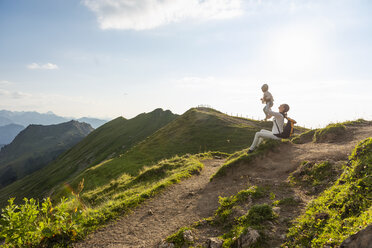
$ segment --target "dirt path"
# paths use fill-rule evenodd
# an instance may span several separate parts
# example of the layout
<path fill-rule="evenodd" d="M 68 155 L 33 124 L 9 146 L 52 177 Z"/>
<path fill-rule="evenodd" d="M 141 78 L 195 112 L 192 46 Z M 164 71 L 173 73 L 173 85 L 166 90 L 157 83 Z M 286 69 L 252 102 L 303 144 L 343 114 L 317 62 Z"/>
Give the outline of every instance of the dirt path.
<path fill-rule="evenodd" d="M 181 227 L 190 225 L 196 221 L 213 215 L 218 206 L 218 196 L 230 196 L 251 185 L 269 184 L 273 186 L 279 186 L 287 180 L 289 174 L 295 170 L 302 161 L 307 160 L 315 161 L 327 159 L 337 161 L 347 160 L 348 155 L 360 140 L 372 136 L 372 125 L 368 125 L 356 128 L 350 128 L 350 132 L 342 142 L 332 143 L 310 143 L 298 145 L 294 144 L 282 144 L 275 152 L 271 152 L 264 157 L 257 159 L 248 165 L 241 164 L 228 171 L 228 175 L 210 182 L 209 177 L 215 173 L 224 161 L 220 160 L 208 160 L 203 162 L 205 166 L 201 174 L 190 178 L 172 186 L 160 195 L 137 208 L 130 214 L 110 224 L 91 235 L 83 242 L 75 245 L 75 247 L 126 247 L 130 248 L 147 247 L 156 247 L 160 241 L 177 230 Z M 304 204 L 309 200 L 307 196 L 297 192 L 287 192 L 286 194 L 295 194 L 303 200 Z M 285 228 L 278 227 L 277 233 L 278 237 L 285 233 Z M 273 247 L 280 243 L 279 239 L 273 242 Z M 293 209 L 294 214 L 298 215 L 298 209 Z M 291 217 L 289 212 L 287 217 Z"/>
<path fill-rule="evenodd" d="M 206 201 L 207 199 L 215 197 L 204 190 L 209 182 L 210 176 L 216 172 L 224 160 L 205 160 L 204 167 L 200 175 L 194 176 L 170 187 L 166 191 L 155 198 L 148 201 L 144 204 L 134 210 L 133 213 L 128 215 L 90 235 L 83 243 L 76 244 L 75 247 L 146 247 L 153 247 L 160 242 L 162 238 L 172 233 L 179 228 L 185 225 L 188 225 L 204 217 L 211 215 L 217 206 L 206 203 L 199 205 L 200 201 Z M 151 209 L 152 214 L 148 213 Z"/>

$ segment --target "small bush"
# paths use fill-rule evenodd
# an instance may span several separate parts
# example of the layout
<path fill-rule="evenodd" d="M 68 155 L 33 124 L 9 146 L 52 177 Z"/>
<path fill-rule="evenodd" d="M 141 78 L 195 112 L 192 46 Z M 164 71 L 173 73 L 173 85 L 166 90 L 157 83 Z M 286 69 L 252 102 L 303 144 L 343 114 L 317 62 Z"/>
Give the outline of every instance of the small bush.
<path fill-rule="evenodd" d="M 250 209 L 248 213 L 240 218 L 239 219 L 240 222 L 248 224 L 250 226 L 254 226 L 262 224 L 265 221 L 269 220 L 273 220 L 275 217 L 275 215 L 272 209 L 272 207 L 266 204 L 261 204 L 263 205 L 255 205 Z"/>
<path fill-rule="evenodd" d="M 45 199 L 43 203 L 40 205 L 33 199 L 24 198 L 24 204 L 18 205 L 14 204 L 14 198 L 11 198 L 8 205 L 2 210 L 0 226 L 0 237 L 5 238 L 5 243 L 4 247 L 15 247 L 50 246 L 54 243 L 63 243 L 76 240 L 81 230 L 80 221 L 81 223 L 81 210 L 66 203 L 66 199 L 63 199 L 59 205 L 53 207 L 49 198 Z"/>
<path fill-rule="evenodd" d="M 276 218 L 271 206 L 265 204 L 260 205 L 254 205 L 248 212 L 248 213 L 242 216 L 237 220 L 237 224 L 233 226 L 233 227 L 229 232 L 224 234 L 223 237 L 224 241 L 223 246 L 225 248 L 232 247 L 236 247 L 236 241 L 243 235 L 247 233 L 249 228 L 253 228 L 257 230 L 261 230 L 264 229 L 265 221 L 272 220 Z M 261 247 L 265 241 L 263 237 L 263 233 L 261 233 L 259 239 L 252 247 Z"/>
<path fill-rule="evenodd" d="M 219 200 L 220 205 L 215 214 L 215 223 L 222 224 L 230 224 L 227 220 L 230 215 L 232 212 L 233 207 L 240 203 L 247 201 L 250 198 L 255 199 L 260 198 L 264 196 L 266 191 L 264 188 L 255 186 L 253 186 L 249 188 L 250 189 L 240 191 L 235 195 L 228 197 L 220 197 Z"/>

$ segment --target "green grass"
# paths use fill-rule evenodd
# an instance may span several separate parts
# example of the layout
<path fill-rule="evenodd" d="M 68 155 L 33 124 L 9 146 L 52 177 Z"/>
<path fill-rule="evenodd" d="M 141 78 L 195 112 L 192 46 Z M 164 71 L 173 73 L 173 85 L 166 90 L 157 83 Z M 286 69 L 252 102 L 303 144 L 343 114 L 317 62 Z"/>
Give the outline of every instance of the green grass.
<path fill-rule="evenodd" d="M 236 206 L 240 203 L 246 202 L 249 198 L 254 199 L 262 198 L 262 197 L 266 195 L 267 191 L 267 190 L 261 187 L 253 186 L 249 188 L 250 189 L 240 191 L 235 195 L 228 197 L 220 197 L 219 200 L 220 207 L 216 210 L 213 222 L 218 225 L 222 225 L 226 226 L 232 224 L 227 220 L 229 219 L 233 209 L 235 205 Z"/>
<path fill-rule="evenodd" d="M 134 176 L 138 174 L 144 166 L 150 166 L 160 160 L 172 157 L 176 155 L 181 156 L 187 154 L 197 154 L 202 152 L 217 151 L 225 153 L 229 153 L 244 148 L 251 142 L 256 131 L 260 129 L 261 122 L 253 121 L 246 119 L 231 117 L 214 110 L 208 109 L 191 109 L 181 116 L 166 126 L 136 145 L 131 149 L 120 156 L 96 166 L 89 168 L 72 180 L 71 185 L 74 186 L 84 178 L 87 180 L 86 189 L 89 190 L 103 186 L 124 174 Z"/>
<path fill-rule="evenodd" d="M 277 200 L 273 202 L 273 206 L 296 206 L 300 203 L 292 197 L 288 197 L 280 200 Z"/>
<path fill-rule="evenodd" d="M 349 126 L 354 126 L 366 124 L 372 123 L 371 121 L 369 121 L 362 119 L 356 119 L 358 120 L 350 121 L 346 121 L 341 124 L 343 124 Z"/>
<path fill-rule="evenodd" d="M 260 237 L 255 243 L 249 247 L 264 247 L 265 243 L 264 233 L 260 231 L 265 228 L 265 222 L 273 220 L 277 217 L 276 216 L 273 211 L 271 206 L 267 204 L 258 204 L 253 206 L 249 209 L 248 213 L 240 217 L 236 221 L 236 223 L 229 232 L 225 233 L 222 237 L 224 240 L 223 247 L 225 248 L 236 247 L 238 239 L 247 233 L 249 228 L 251 228 L 255 230 L 259 230 Z"/>
<path fill-rule="evenodd" d="M 141 114 L 132 119 L 127 120 L 122 117 L 119 117 L 103 125 L 88 135 L 88 136 L 75 146 L 61 155 L 57 160 L 50 164 L 45 168 L 31 175 L 8 186 L 0 191 L 0 206 L 4 205 L 9 197 L 15 197 L 18 199 L 25 197 L 32 197 L 41 198 L 57 185 L 67 181 L 71 178 L 75 177 L 84 170 L 98 164 L 107 159 L 117 156 L 133 147 L 137 143 L 141 141 L 176 118 L 178 116 L 168 111 L 157 109 L 152 112 L 147 114 Z"/>
<path fill-rule="evenodd" d="M 372 223 L 372 190 L 371 192 L 372 181 L 371 177 L 372 171 L 372 138 L 367 138 L 359 143 L 352 152 L 342 174 L 335 184 L 325 191 L 307 206 L 305 214 L 299 217 L 289 231 L 287 241 L 285 244 L 289 247 L 320 247 L 329 246 L 333 247 L 339 245 L 343 240 Z"/>
<path fill-rule="evenodd" d="M 183 179 L 199 173 L 203 169 L 203 165 L 197 156 L 186 155 L 182 157 L 177 156 L 171 159 L 161 161 L 156 165 L 143 169 L 138 175 L 133 177 L 128 175 L 112 182 L 109 187 L 98 188 L 81 194 L 82 184 L 77 192 L 70 187 L 67 187 L 71 197 L 68 202 L 63 202 L 62 207 L 58 204 L 48 209 L 63 209 L 63 213 L 70 217 L 71 213 L 75 213 L 76 203 L 79 203 L 81 212 L 77 221 L 73 219 L 66 223 L 72 227 L 63 232 L 65 245 L 78 238 L 81 238 L 111 220 L 128 213 L 134 208 L 146 200 L 158 194 L 171 185 L 179 182 Z M 29 225 L 30 229 L 27 228 L 11 230 L 11 236 L 7 233 L 2 233 L 1 230 L 4 230 L 5 226 L 0 218 L 0 239 L 5 238 L 8 243 L 12 244 L 16 243 L 18 238 L 9 240 L 9 237 L 17 237 L 21 234 L 31 234 L 35 231 L 34 224 Z M 23 244 L 28 243 L 36 246 L 42 242 L 52 242 L 58 231 L 53 229 L 53 232 L 45 234 L 39 232 L 31 239 L 26 235 L 22 235 L 28 240 L 20 240 L 19 242 Z M 6 226 L 21 225 L 29 218 L 14 218 L 13 222 L 6 224 Z M 213 153 L 200 155 L 205 159 L 210 159 L 217 154 Z M 31 214 L 37 218 L 41 218 L 42 216 L 37 217 L 37 213 Z M 4 210 L 3 213 L 8 212 Z M 6 234 L 8 236 L 1 236 Z"/>
<path fill-rule="evenodd" d="M 180 248 L 186 245 L 188 246 L 192 244 L 192 243 L 189 242 L 184 240 L 184 232 L 188 230 L 192 230 L 193 229 L 188 227 L 185 227 L 181 228 L 175 233 L 167 237 L 166 240 L 169 243 L 173 243 L 175 248 Z"/>
<path fill-rule="evenodd" d="M 332 163 L 328 161 L 324 161 L 315 163 L 315 162 L 304 161 L 300 165 L 295 171 L 290 174 L 289 179 L 290 183 L 293 185 L 299 186 L 311 193 L 319 192 L 323 190 L 335 182 L 340 174 L 342 170 L 341 166 Z"/>
<path fill-rule="evenodd" d="M 348 127 L 356 127 L 360 125 L 363 125 L 372 123 L 371 121 L 367 121 L 363 119 L 356 119 L 358 120 L 351 121 L 347 121 L 340 123 L 330 124 L 325 127 L 326 128 L 317 129 L 313 129 L 305 131 L 302 133 L 293 137 L 290 141 L 296 144 L 302 144 L 310 142 L 330 142 L 334 141 L 337 137 L 338 136 L 342 136 L 346 132 Z"/>
<path fill-rule="evenodd" d="M 31 125 L 29 126 L 16 136 L 12 143 L 3 148 L 0 153 L 0 188 L 8 185 L 44 167 L 65 151 L 69 149 L 87 136 L 93 129 L 89 124 L 71 121 L 55 125 L 48 125 L 44 126 L 40 125 Z"/>
<path fill-rule="evenodd" d="M 296 144 L 302 144 L 310 142 L 314 141 L 313 140 L 314 135 L 317 130 L 318 129 L 313 129 L 305 132 L 292 138 L 291 141 Z"/>
<path fill-rule="evenodd" d="M 224 248 L 237 247 L 237 240 L 247 233 L 249 229 L 258 230 L 260 236 L 256 242 L 249 247 L 262 247 L 265 243 L 265 235 L 263 231 L 266 229 L 267 221 L 272 221 L 277 217 L 274 213 L 271 206 L 267 204 L 254 204 L 257 201 L 268 196 L 268 189 L 262 187 L 252 186 L 245 190 L 242 190 L 236 194 L 228 197 L 219 197 L 219 207 L 215 212 L 214 216 L 205 219 L 208 225 L 212 225 L 224 233 L 220 238 L 224 240 L 223 246 Z M 182 247 L 185 243 L 183 236 L 183 232 L 186 230 L 190 230 L 195 231 L 203 226 L 201 223 L 203 221 L 199 221 L 188 227 L 183 227 L 166 239 L 168 243 L 173 243 L 177 247 Z M 240 209 L 244 206 L 250 206 L 251 202 L 253 205 L 244 213 L 239 215 L 233 214 L 234 209 Z"/>
<path fill-rule="evenodd" d="M 186 156 L 184 157 L 176 157 L 169 160 L 162 161 L 157 165 L 145 169 L 138 175 L 134 177 L 127 176 L 115 181 L 109 186 L 105 186 L 82 194 L 82 199 L 91 207 L 87 215 L 87 223 L 85 223 L 86 227 L 89 228 L 99 225 L 126 212 L 141 203 L 145 200 L 156 195 L 168 186 L 179 182 L 181 179 L 189 177 L 194 174 L 198 174 L 203 167 L 203 164 L 199 160 L 192 156 Z M 154 178 L 149 176 L 161 171 L 161 173 Z"/>
<path fill-rule="evenodd" d="M 282 143 L 281 141 L 273 140 L 266 140 L 256 149 L 252 153 L 248 154 L 248 149 L 246 149 L 236 152 L 230 156 L 217 172 L 213 175 L 212 174 L 211 181 L 215 178 L 221 177 L 225 176 L 228 170 L 238 164 L 245 163 L 249 163 L 255 159 L 257 157 L 264 155 L 268 151 L 275 149 L 278 145 Z"/>
<path fill-rule="evenodd" d="M 5 203 L 10 196 L 19 199 L 23 197 L 39 197 L 39 198 L 53 191 L 56 199 L 63 194 L 64 189 L 63 182 L 68 182 L 73 189 L 84 177 L 85 181 L 85 190 L 92 190 L 96 188 L 109 185 L 113 180 L 117 180 L 124 175 L 136 176 L 144 167 L 154 165 L 160 160 L 170 158 L 176 155 L 195 154 L 211 151 L 230 153 L 247 147 L 251 142 L 256 131 L 271 126 L 271 122 L 263 122 L 228 116 L 215 110 L 202 108 L 193 108 L 145 138 L 141 136 L 142 140 L 131 147 L 127 146 L 120 151 L 117 143 L 110 143 L 115 141 L 117 135 L 123 143 L 130 136 L 120 136 L 123 131 L 118 128 L 111 132 L 110 125 L 119 126 L 125 126 L 130 120 L 117 119 L 102 126 L 94 132 L 97 139 L 93 142 L 89 136 L 78 145 L 65 154 L 57 161 L 41 171 L 14 183 L 0 191 L 0 205 Z M 133 125 L 143 127 L 142 123 Z M 109 159 L 99 162 L 102 158 Z"/>
<path fill-rule="evenodd" d="M 316 143 L 333 141 L 337 138 L 337 136 L 343 135 L 346 130 L 346 128 L 344 124 L 340 123 L 335 123 L 337 124 L 331 124 L 324 128 L 318 130 L 314 133 L 313 140 Z"/>

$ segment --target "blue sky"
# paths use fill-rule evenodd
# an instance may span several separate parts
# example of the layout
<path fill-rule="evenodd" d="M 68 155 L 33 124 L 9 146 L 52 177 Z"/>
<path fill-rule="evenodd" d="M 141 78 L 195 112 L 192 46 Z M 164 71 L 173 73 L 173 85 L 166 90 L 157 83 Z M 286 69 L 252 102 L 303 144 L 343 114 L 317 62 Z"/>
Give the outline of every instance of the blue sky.
<path fill-rule="evenodd" d="M 0 110 L 52 112 L 63 116 L 113 118 L 121 115 L 128 118 L 160 107 L 181 114 L 190 108 L 202 104 L 206 104 L 226 113 L 263 119 L 260 86 L 266 82 L 275 99 L 274 110 L 282 103 L 288 103 L 291 107 L 289 115 L 306 127 L 318 127 L 334 122 L 359 118 L 372 119 L 372 72 L 371 68 L 372 48 L 372 0 L 332 0 L 326 1 L 284 0 L 105 0 L 0 0 Z"/>

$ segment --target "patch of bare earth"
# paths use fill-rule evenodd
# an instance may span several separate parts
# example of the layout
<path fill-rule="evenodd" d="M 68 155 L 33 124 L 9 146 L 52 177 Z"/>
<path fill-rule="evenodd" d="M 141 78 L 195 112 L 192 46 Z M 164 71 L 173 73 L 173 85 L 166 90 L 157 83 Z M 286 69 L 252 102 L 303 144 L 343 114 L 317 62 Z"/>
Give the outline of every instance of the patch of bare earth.
<path fill-rule="evenodd" d="M 372 136 L 372 125 L 362 125 L 355 127 L 349 127 L 345 139 L 336 143 L 281 144 L 275 151 L 267 153 L 264 157 L 258 158 L 248 164 L 239 164 L 230 169 L 225 176 L 209 181 L 210 176 L 214 174 L 223 163 L 223 160 L 204 160 L 205 167 L 200 175 L 194 176 L 171 187 L 158 196 L 137 208 L 130 214 L 112 223 L 92 234 L 84 241 L 74 245 L 79 247 L 157 247 L 160 241 L 177 231 L 180 227 L 192 225 L 196 221 L 212 216 L 218 207 L 218 197 L 232 195 L 252 185 L 268 187 L 278 200 L 288 198 L 298 199 L 299 204 L 280 206 L 274 210 L 279 214 L 279 218 L 271 224 L 268 247 L 279 247 L 283 241 L 291 221 L 301 214 L 308 201 L 312 199 L 311 195 L 298 188 L 290 186 L 287 179 L 290 173 L 294 171 L 302 161 L 346 161 L 350 152 L 360 140 Z M 207 224 L 198 229 L 195 234 L 196 244 L 203 245 L 209 237 L 216 237 L 222 234 L 223 230 Z"/>

